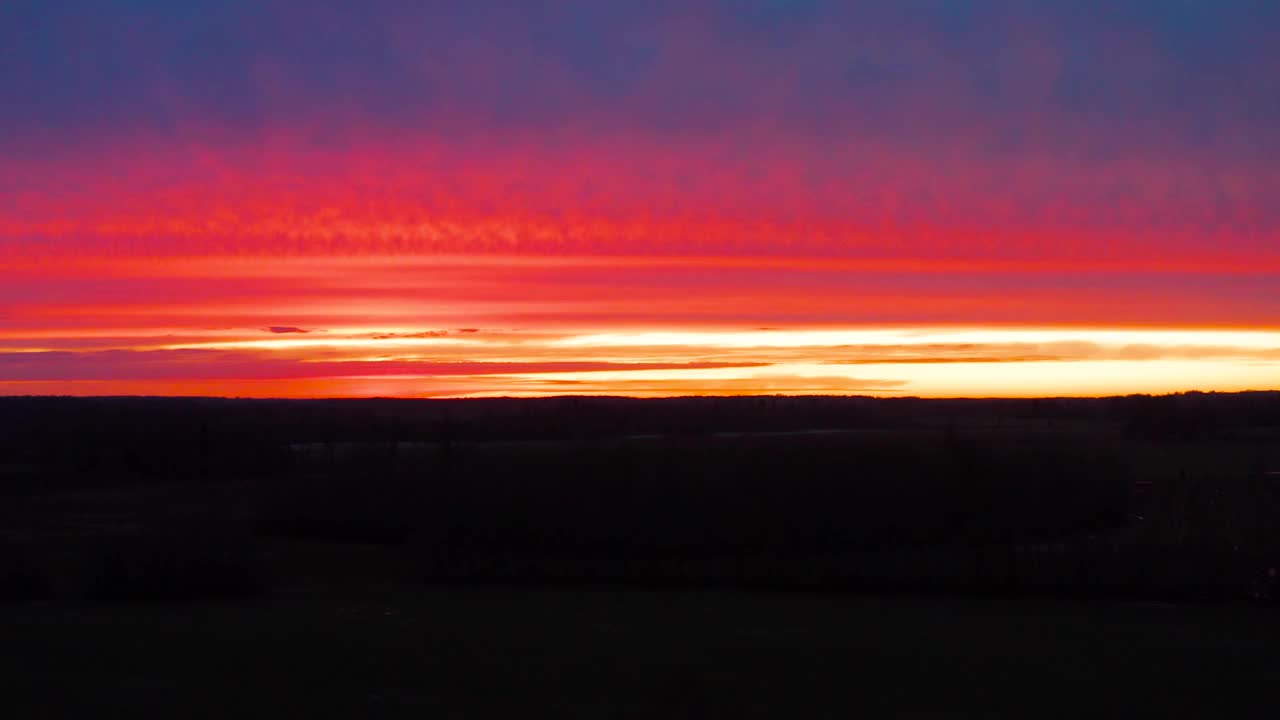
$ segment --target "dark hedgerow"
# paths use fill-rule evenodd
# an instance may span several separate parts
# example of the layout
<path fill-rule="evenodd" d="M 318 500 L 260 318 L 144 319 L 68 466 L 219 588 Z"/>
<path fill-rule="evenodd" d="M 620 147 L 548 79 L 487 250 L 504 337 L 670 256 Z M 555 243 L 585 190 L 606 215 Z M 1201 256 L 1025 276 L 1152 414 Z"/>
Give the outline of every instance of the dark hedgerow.
<path fill-rule="evenodd" d="M 1129 507 L 1131 480 L 1128 469 L 1103 445 L 1086 454 L 1044 443 L 1018 447 L 992 447 L 960 437 L 916 446 L 909 438 L 811 437 L 726 439 L 567 448 L 544 452 L 516 449 L 455 457 L 449 473 L 427 483 L 413 547 L 428 581 L 540 581 L 762 585 L 918 589 L 1007 587 L 1029 572 L 1019 565 L 1014 551 L 1124 526 Z M 1036 557 L 1021 564 L 1039 568 Z"/>
<path fill-rule="evenodd" d="M 256 532 L 267 537 L 390 545 L 406 542 L 414 523 L 416 510 L 412 483 L 395 477 L 390 471 L 378 472 L 366 468 L 348 475 L 292 478 L 276 482 L 268 488 L 256 519 Z"/>
<path fill-rule="evenodd" d="M 250 533 L 222 529 L 194 528 L 171 525 L 97 539 L 88 554 L 80 589 L 83 599 L 93 602 L 188 602 L 249 597 L 265 592 L 265 583 L 258 553 Z"/>

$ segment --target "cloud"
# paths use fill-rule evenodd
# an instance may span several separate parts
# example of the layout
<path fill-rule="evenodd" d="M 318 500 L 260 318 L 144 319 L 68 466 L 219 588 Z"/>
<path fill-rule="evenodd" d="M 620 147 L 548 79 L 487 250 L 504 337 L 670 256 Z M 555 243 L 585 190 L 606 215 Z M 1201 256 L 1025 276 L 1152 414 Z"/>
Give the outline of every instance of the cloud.
<path fill-rule="evenodd" d="M 588 376 L 581 378 L 542 378 L 534 376 L 493 378 L 493 382 L 528 393 L 553 394 L 568 391 L 578 394 L 592 394 L 650 396 L 764 394 L 902 394 L 910 384 L 908 380 L 883 378 L 855 378 L 843 376 L 816 376 L 773 373 L 769 374 L 753 374 L 737 378 L 685 377 L 666 379 L 641 379 L 611 378 L 606 381 L 597 381 Z"/>
<path fill-rule="evenodd" d="M 270 326 L 263 329 L 266 331 L 275 334 L 290 334 L 299 333 L 304 334 L 312 331 L 293 326 Z"/>
<path fill-rule="evenodd" d="M 8 72 L 0 86 L 6 133 L 0 134 L 0 253 L 27 249 L 157 254 L 573 253 L 975 256 L 1063 256 L 1112 259 L 1273 254 L 1280 231 L 1277 188 L 1280 52 L 1264 30 L 1280 20 L 1275 3 L 1181 3 L 1176 11 L 1150 0 L 957 3 L 946 1 L 687 3 L 670 0 L 601 9 L 582 3 L 494 3 L 490 13 L 395 0 L 358 11 L 298 0 L 261 4 L 182 3 L 182 12 L 143 2 L 121 7 L 83 0 L 35 4 L 0 23 Z"/>
<path fill-rule="evenodd" d="M 380 340 L 391 339 L 412 339 L 445 337 L 449 335 L 449 331 L 445 330 L 433 330 L 411 333 L 382 333 L 373 335 L 372 338 Z"/>
<path fill-rule="evenodd" d="M 352 360 L 307 360 L 278 358 L 256 352 L 182 349 L 178 350 L 115 350 L 84 352 L 63 351 L 0 353 L 0 380 L 7 382 L 31 381 L 140 380 L 228 380 L 414 376 L 423 377 L 483 376 L 517 374 L 619 372 L 767 367 L 765 362 L 714 362 L 706 361 L 672 362 L 542 361 L 528 362 L 506 361 Z"/>

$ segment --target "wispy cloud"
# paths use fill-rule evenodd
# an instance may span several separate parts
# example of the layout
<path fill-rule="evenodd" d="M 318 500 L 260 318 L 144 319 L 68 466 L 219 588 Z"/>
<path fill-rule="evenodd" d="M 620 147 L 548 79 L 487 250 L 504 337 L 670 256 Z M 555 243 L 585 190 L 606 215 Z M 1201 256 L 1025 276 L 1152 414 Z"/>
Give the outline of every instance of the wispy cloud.
<path fill-rule="evenodd" d="M 754 362 L 645 362 L 563 361 L 521 362 L 517 361 L 341 360 L 313 360 L 282 358 L 259 352 L 186 349 L 137 351 L 119 350 L 79 352 L 64 351 L 0 353 L 0 381 L 161 380 L 183 380 L 333 378 L 392 376 L 418 377 L 507 375 L 514 374 L 624 372 L 764 367 L 767 363 Z"/>

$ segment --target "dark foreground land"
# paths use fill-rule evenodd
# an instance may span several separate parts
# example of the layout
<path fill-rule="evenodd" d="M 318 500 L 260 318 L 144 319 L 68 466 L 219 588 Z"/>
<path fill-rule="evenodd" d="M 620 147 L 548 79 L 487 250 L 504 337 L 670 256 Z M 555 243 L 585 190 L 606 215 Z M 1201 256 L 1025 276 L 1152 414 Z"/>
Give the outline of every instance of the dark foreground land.
<path fill-rule="evenodd" d="M 1115 603 L 866 597 L 841 594 L 528 588 L 400 588 L 353 593 L 330 589 L 278 594 L 251 602 L 168 607 L 16 608 L 3 614 L 5 717 L 273 718 L 676 717 L 974 717 L 1015 718 L 1144 717 L 1274 717 L 1280 619 L 1272 610 Z"/>
<path fill-rule="evenodd" d="M 5 717 L 505 717 L 513 714 L 576 717 L 1073 717 L 1083 716 L 1273 717 L 1280 654 L 1280 393 L 1037 401 L 933 401 L 853 398 L 617 399 L 300 402 L 36 398 L 0 399 L 0 712 Z"/>

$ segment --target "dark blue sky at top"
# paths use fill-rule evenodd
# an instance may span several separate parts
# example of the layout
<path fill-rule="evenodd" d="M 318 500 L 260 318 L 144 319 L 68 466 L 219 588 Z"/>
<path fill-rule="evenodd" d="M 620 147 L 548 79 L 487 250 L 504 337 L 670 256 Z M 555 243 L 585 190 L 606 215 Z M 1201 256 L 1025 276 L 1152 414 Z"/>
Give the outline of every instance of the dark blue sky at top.
<path fill-rule="evenodd" d="M 252 136 L 269 128 L 290 127 L 321 135 L 379 126 L 413 132 L 711 135 L 747 128 L 784 137 L 819 139 L 848 133 L 932 142 L 976 129 L 1017 150 L 1058 139 L 1089 153 L 1135 145 L 1193 154 L 1206 145 L 1240 160 L 1275 156 L 1280 114 L 1280 3 L 1266 0 L 1090 0 L 826 2 L 818 0 L 495 2 L 156 0 L 8 0 L 0 5 L 0 147 L 9 152 L 200 130 Z"/>

